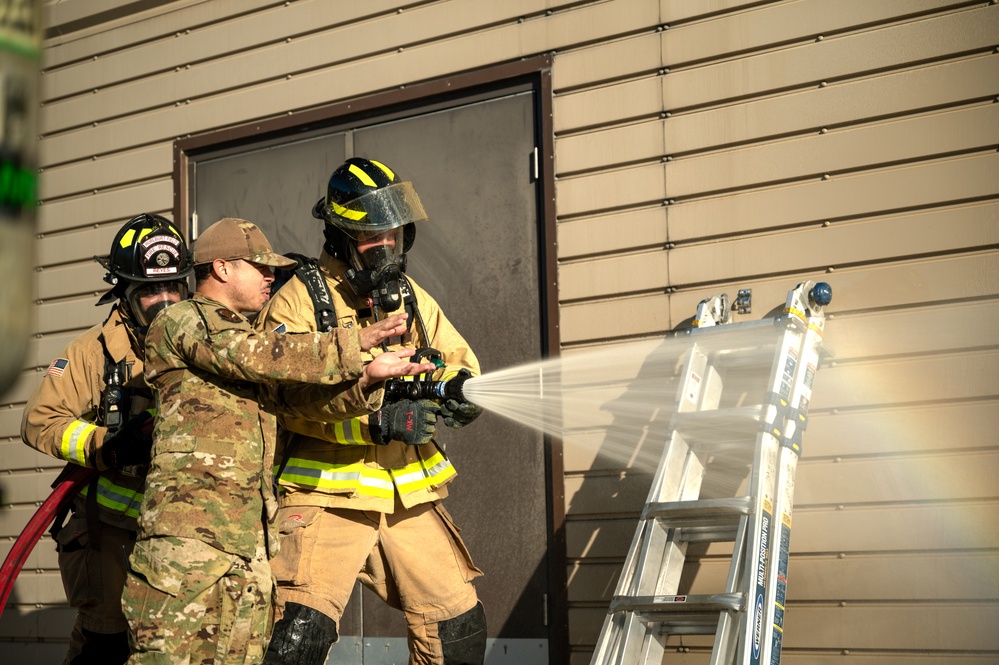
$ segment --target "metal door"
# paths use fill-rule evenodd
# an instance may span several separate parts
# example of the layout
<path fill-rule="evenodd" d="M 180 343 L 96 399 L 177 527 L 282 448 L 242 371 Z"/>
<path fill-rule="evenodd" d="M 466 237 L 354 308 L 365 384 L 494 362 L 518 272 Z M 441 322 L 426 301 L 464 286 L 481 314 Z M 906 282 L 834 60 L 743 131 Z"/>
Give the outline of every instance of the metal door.
<path fill-rule="evenodd" d="M 535 132 L 534 94 L 526 92 L 371 124 L 213 158 L 194 158 L 190 208 L 200 230 L 223 216 L 241 216 L 261 226 L 278 252 L 294 251 L 316 256 L 320 250 L 322 224 L 310 216 L 311 207 L 324 191 L 326 178 L 348 156 L 363 156 L 385 162 L 415 186 L 431 219 L 418 225 L 416 244 L 410 253 L 408 274 L 434 296 L 477 353 L 484 373 L 538 359 L 544 346 L 539 261 L 540 226 L 534 166 Z M 476 564 L 486 572 L 475 584 L 486 609 L 490 638 L 487 662 L 548 663 L 547 606 L 549 541 L 545 443 L 541 435 L 487 412 L 468 429 L 443 432 L 442 440 L 458 472 L 446 504 L 460 526 Z M 330 660 L 370 664 L 405 662 L 407 650 L 403 617 L 358 585 L 340 627 L 341 639 Z"/>

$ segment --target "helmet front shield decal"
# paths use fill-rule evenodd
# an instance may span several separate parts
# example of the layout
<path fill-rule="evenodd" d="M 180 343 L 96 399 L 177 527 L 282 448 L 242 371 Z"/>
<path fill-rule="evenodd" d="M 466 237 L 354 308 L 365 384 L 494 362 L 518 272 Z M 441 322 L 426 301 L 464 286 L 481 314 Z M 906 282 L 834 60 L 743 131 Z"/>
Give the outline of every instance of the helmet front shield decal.
<path fill-rule="evenodd" d="M 374 190 L 342 204 L 331 203 L 325 207 L 326 218 L 356 240 L 359 235 L 382 232 L 414 222 L 426 220 L 428 216 L 411 182 L 407 181 Z"/>

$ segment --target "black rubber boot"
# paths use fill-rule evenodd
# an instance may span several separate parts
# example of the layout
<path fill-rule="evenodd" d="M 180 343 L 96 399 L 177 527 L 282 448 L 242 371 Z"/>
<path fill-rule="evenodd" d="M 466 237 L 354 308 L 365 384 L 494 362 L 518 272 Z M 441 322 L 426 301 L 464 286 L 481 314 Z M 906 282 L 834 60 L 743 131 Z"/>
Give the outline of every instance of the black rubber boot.
<path fill-rule="evenodd" d="M 129 648 L 127 632 L 122 632 L 110 634 L 96 633 L 82 628 L 82 634 L 86 640 L 80 653 L 71 661 L 71 665 L 123 665 L 129 659 Z"/>
<path fill-rule="evenodd" d="M 295 603 L 286 603 L 284 615 L 275 625 L 272 637 L 263 661 L 264 665 L 324 665 L 331 647 L 338 639 L 336 623 L 329 617 L 315 609 Z"/>
<path fill-rule="evenodd" d="M 470 610 L 452 619 L 438 622 L 438 634 L 441 641 L 444 665 L 483 665 L 486 645 L 486 621 L 483 607 L 480 601 Z"/>

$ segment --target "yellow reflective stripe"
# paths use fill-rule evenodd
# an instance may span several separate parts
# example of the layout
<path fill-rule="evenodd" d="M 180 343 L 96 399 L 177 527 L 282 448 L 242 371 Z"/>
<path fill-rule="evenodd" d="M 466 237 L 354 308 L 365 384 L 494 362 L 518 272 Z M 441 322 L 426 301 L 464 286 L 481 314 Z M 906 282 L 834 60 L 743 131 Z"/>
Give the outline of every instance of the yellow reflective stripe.
<path fill-rule="evenodd" d="M 360 211 L 349 209 L 334 202 L 329 205 L 337 215 L 356 221 L 360 221 L 368 214 L 364 211 Z"/>
<path fill-rule="evenodd" d="M 98 490 L 97 503 L 102 506 L 115 512 L 122 513 L 130 517 L 136 518 L 143 496 L 141 491 L 116 485 L 107 478 L 102 476 L 98 481 Z M 87 495 L 90 486 L 85 486 L 81 493 L 83 497 Z"/>
<path fill-rule="evenodd" d="M 63 433 L 61 439 L 61 455 L 65 460 L 86 466 L 86 443 L 90 435 L 97 427 L 95 424 L 75 419 Z"/>
<path fill-rule="evenodd" d="M 371 442 L 365 440 L 362 434 L 361 422 L 359 418 L 355 418 L 348 421 L 343 421 L 339 422 L 334 425 L 334 438 L 335 442 L 343 444 L 366 444 Z"/>
<path fill-rule="evenodd" d="M 384 164 L 374 160 L 368 160 L 373 164 L 379 168 L 387 175 L 390 180 L 394 180 L 395 176 L 394 172 L 388 167 Z"/>
<path fill-rule="evenodd" d="M 302 458 L 289 458 L 280 478 L 282 482 L 325 490 L 354 491 L 362 495 L 392 499 L 394 487 L 398 487 L 400 493 L 408 493 L 439 485 L 456 474 L 454 467 L 442 454 L 437 453 L 428 460 L 419 460 L 400 469 L 384 470 L 367 467 L 363 461 L 349 464 L 330 464 Z"/>
<path fill-rule="evenodd" d="M 449 461 L 439 452 L 427 460 L 420 460 L 400 469 L 389 470 L 401 494 L 428 488 L 433 485 L 439 485 L 445 480 L 457 474 Z"/>
<path fill-rule="evenodd" d="M 378 469 L 367 468 L 362 461 L 350 464 L 327 464 L 300 458 L 290 458 L 279 480 L 283 482 L 329 490 L 349 490 L 380 498 L 394 498 L 394 486 L 388 472 Z"/>
<path fill-rule="evenodd" d="M 119 243 L 122 248 L 127 248 L 132 244 L 135 233 L 135 229 L 130 229 L 124 233 Z"/>
<path fill-rule="evenodd" d="M 377 186 L 373 179 L 362 169 L 356 165 L 351 164 L 348 170 L 354 175 L 361 180 L 364 185 L 371 187 L 377 187 Z"/>

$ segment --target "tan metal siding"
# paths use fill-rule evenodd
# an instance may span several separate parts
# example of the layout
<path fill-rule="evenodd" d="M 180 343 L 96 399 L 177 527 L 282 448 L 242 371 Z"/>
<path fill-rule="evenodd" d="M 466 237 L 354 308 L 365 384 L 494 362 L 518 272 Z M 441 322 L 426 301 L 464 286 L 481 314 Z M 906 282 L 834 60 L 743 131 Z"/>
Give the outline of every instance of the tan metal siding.
<path fill-rule="evenodd" d="M 837 363 L 820 370 L 800 471 L 784 661 L 828 665 L 848 650 L 855 665 L 926 663 L 978 665 L 995 660 L 995 582 L 975 586 L 969 573 L 996 566 L 996 531 L 967 526 L 996 523 L 999 466 L 993 432 L 997 423 L 999 253 L 997 127 L 999 6 L 954 0 L 707 0 L 695 3 L 678 0 L 448 0 L 346 4 L 330 14 L 326 0 L 176 1 L 48 39 L 44 59 L 37 297 L 35 332 L 19 382 L 0 399 L 0 455 L 18 505 L 0 512 L 0 536 L 13 536 L 25 522 L 57 462 L 30 451 L 17 438 L 22 405 L 52 356 L 104 313 L 92 305 L 105 286 L 93 260 L 123 221 L 139 211 L 172 211 L 174 138 L 289 113 L 545 52 L 556 52 L 553 71 L 560 335 L 567 357 L 600 344 L 660 334 L 692 315 L 698 301 L 711 293 L 753 288 L 754 311 L 738 320 L 759 318 L 801 279 L 828 279 L 835 289 L 828 335 Z M 587 663 L 649 479 L 596 453 L 584 435 L 565 444 L 571 662 Z M 53 554 L 42 546 L 31 558 L 32 575 L 18 581 L 18 599 L 46 604 L 46 620 L 6 611 L 0 635 L 15 662 L 55 662 L 73 617 L 63 606 Z M 49 6 L 50 19 L 82 22 L 113 4 L 69 0 Z M 667 663 L 705 662 L 703 643 L 689 638 Z M 718 569 L 716 547 L 704 553 L 704 571 Z"/>

